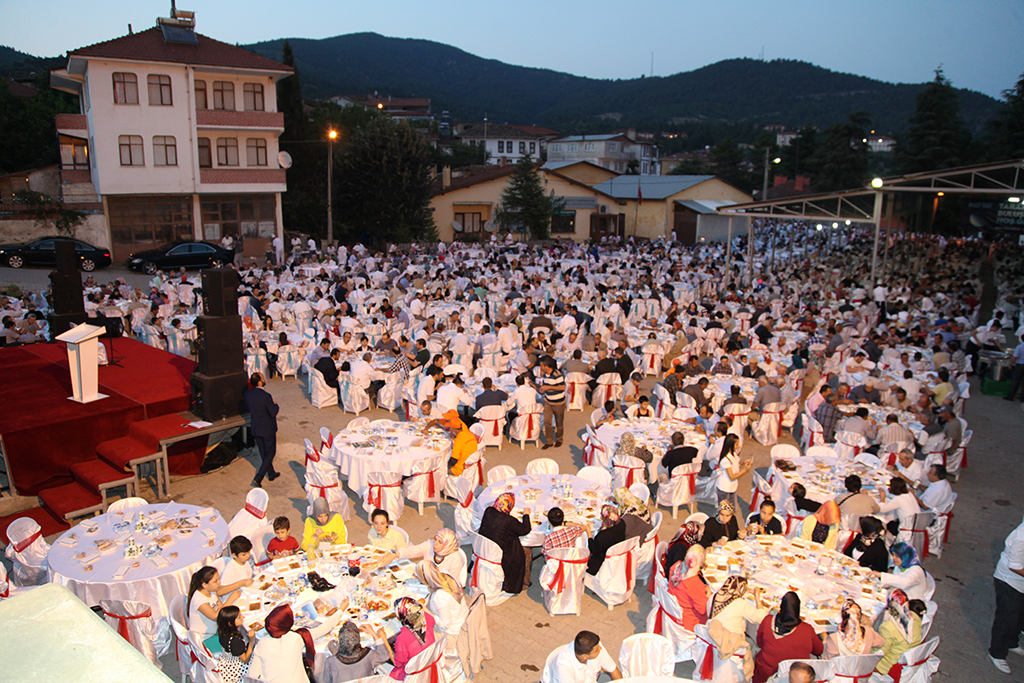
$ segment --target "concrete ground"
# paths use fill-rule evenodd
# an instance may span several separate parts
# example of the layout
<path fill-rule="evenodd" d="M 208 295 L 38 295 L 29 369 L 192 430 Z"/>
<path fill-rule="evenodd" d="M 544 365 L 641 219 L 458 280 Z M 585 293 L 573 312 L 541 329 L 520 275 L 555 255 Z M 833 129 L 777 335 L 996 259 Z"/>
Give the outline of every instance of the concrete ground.
<path fill-rule="evenodd" d="M 937 653 L 943 664 L 935 680 L 987 682 L 1024 680 L 1024 659 L 1010 654 L 1011 677 L 997 672 L 986 656 L 994 604 L 991 574 L 1007 535 L 1024 517 L 1024 481 L 1019 463 L 1024 425 L 1020 404 L 981 394 L 980 383 L 974 379 L 965 417 L 976 434 L 969 448 L 969 465 L 954 488 L 959 496 L 948 544 L 941 559 L 931 557 L 922 563 L 936 579 L 939 610 L 930 635 L 943 639 Z M 616 656 L 623 638 L 644 631 L 644 620 L 651 607 L 651 594 L 639 585 L 631 602 L 610 611 L 589 592 L 584 598 L 582 616 L 551 616 L 544 609 L 537 580 L 542 563 L 533 563 L 533 585 L 527 592 L 488 611 L 496 658 L 486 663 L 477 680 L 514 683 L 537 681 L 547 654 L 585 628 L 597 632 L 610 652 Z M 303 490 L 303 438 L 316 442 L 321 425 L 339 431 L 354 417 L 337 408 L 313 409 L 301 388 L 300 379 L 272 380 L 267 387 L 280 405 L 277 467 L 285 476 L 264 485 L 270 495 L 269 516 L 288 515 L 296 526 L 304 515 L 306 502 Z M 254 450 L 221 469 L 202 476 L 172 478 L 172 499 L 192 504 L 213 506 L 229 516 L 242 507 L 258 461 Z M 565 446 L 544 451 L 531 444 L 523 451 L 507 442 L 500 451 L 492 448 L 486 452 L 486 467 L 504 463 L 523 473 L 528 461 L 540 456 L 555 458 L 564 473 L 581 467 L 581 440 L 588 411 L 568 412 Z M 427 538 L 442 525 L 453 526 L 451 503 L 427 506 L 421 518 L 413 507 L 407 507 L 399 522 L 415 543 Z M 0 268 L 0 287 L 11 282 L 35 288 L 47 285 L 47 270 Z M 360 543 L 370 528 L 358 498 L 349 492 L 355 515 L 348 525 L 349 538 Z M 769 465 L 769 450 L 748 438 L 743 452 L 761 471 Z M 662 526 L 661 539 L 672 537 L 685 515 L 673 521 L 669 512 Z M 178 669 L 173 654 L 163 659 L 164 671 L 177 679 Z M 124 274 L 121 269 L 102 270 L 96 280 L 107 281 Z M 676 675 L 690 677 L 693 663 L 677 664 Z M 750 475 L 740 482 L 741 497 L 749 501 Z M 373 419 L 389 416 L 383 409 L 362 414 Z M 142 284 L 149 278 L 131 273 L 128 282 Z M 152 492 L 144 485 L 142 495 L 153 501 Z M 648 378 L 643 388 L 648 391 L 654 380 Z M 711 512 L 711 507 L 703 504 L 700 511 Z M 782 442 L 794 443 L 787 434 Z"/>

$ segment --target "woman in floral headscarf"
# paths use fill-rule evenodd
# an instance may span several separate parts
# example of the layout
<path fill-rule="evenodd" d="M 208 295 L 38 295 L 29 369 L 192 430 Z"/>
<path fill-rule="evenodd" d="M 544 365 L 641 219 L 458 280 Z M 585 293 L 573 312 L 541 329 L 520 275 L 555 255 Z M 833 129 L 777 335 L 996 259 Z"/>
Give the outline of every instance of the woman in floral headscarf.
<path fill-rule="evenodd" d="M 724 543 L 746 537 L 745 529 L 740 528 L 735 516 L 735 508 L 729 500 L 723 500 L 718 503 L 718 511 L 716 517 L 710 518 L 705 522 L 704 529 L 701 539 L 701 545 L 708 549 L 718 541 Z"/>
<path fill-rule="evenodd" d="M 452 576 L 460 585 L 464 586 L 467 579 L 467 560 L 465 552 L 460 548 L 454 531 L 443 527 L 436 532 L 433 538 L 416 545 L 412 545 L 390 552 L 379 561 L 379 566 L 383 566 L 399 558 L 432 560 L 441 572 Z"/>
<path fill-rule="evenodd" d="M 674 538 L 670 541 L 667 549 L 664 567 L 666 572 L 677 562 L 683 560 L 690 547 L 698 543 L 703 532 L 703 526 L 700 522 L 694 521 L 687 521 L 680 528 Z"/>
<path fill-rule="evenodd" d="M 619 443 L 614 452 L 615 455 L 629 456 L 637 458 L 646 463 L 650 463 L 653 459 L 653 455 L 650 450 L 635 445 L 635 436 L 630 432 L 626 432 L 621 435 Z"/>
<path fill-rule="evenodd" d="M 434 626 L 435 622 L 434 618 L 426 612 L 420 603 L 409 597 L 403 597 L 395 602 L 394 610 L 402 627 L 395 640 L 394 651 L 394 668 L 389 675 L 396 680 L 404 680 L 406 676 L 405 666 L 410 660 L 435 642 Z"/>
<path fill-rule="evenodd" d="M 699 545 L 694 545 L 687 552 L 684 560 L 676 563 L 670 568 L 668 576 L 668 591 L 676 600 L 680 608 L 683 627 L 691 632 L 696 624 L 705 624 L 707 620 L 707 605 L 711 592 L 701 572 L 705 563 L 705 550 Z"/>
<path fill-rule="evenodd" d="M 800 538 L 822 544 L 828 549 L 836 550 L 837 537 L 841 518 L 840 508 L 834 500 L 829 500 L 823 504 L 813 515 L 809 516 L 802 522 L 799 534 Z"/>
<path fill-rule="evenodd" d="M 527 569 L 524 550 L 519 538 L 530 533 L 531 524 L 529 515 L 523 513 L 521 521 L 514 518 L 511 513 L 515 506 L 515 496 L 511 493 L 503 493 L 495 499 L 493 504 L 484 511 L 479 530 L 480 535 L 495 542 L 502 550 L 501 566 L 504 573 L 503 592 L 519 594 L 528 583 Z"/>
<path fill-rule="evenodd" d="M 905 651 L 920 644 L 922 639 L 922 622 L 920 617 L 909 609 L 909 600 L 907 595 L 902 589 L 894 589 L 888 599 L 879 633 L 884 642 L 882 646 L 883 656 L 876 667 L 876 671 L 882 674 L 887 674 L 891 668 Z"/>
<path fill-rule="evenodd" d="M 620 487 L 614 491 L 614 497 L 620 517 L 626 524 L 626 538 L 638 537 L 641 542 L 653 528 L 650 522 L 651 514 L 647 505 L 636 496 L 632 494 L 628 488 Z"/>
<path fill-rule="evenodd" d="M 874 631 L 869 620 L 865 619 L 858 603 L 851 599 L 847 599 L 840 610 L 840 623 L 838 631 L 829 635 L 825 644 L 824 657 L 829 658 L 871 654 L 872 649 L 884 647 L 884 641 L 878 633 Z"/>
<path fill-rule="evenodd" d="M 626 539 L 626 525 L 621 519 L 616 506 L 605 504 L 601 509 L 602 524 L 600 529 L 596 535 L 588 541 L 590 553 L 587 566 L 587 574 L 596 575 L 604 561 L 608 550 L 614 545 Z"/>

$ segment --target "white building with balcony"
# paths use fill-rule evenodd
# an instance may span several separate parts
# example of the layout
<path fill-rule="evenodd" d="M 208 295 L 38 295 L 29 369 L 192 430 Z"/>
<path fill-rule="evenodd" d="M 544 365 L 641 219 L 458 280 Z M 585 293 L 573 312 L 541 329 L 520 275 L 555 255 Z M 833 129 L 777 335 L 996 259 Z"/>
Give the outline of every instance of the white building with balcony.
<path fill-rule="evenodd" d="M 80 115 L 58 115 L 56 125 L 60 144 L 62 195 L 69 202 L 100 202 L 108 221 L 110 244 L 115 262 L 124 262 L 130 253 L 175 240 L 219 240 L 224 235 L 244 235 L 247 255 L 262 255 L 269 240 L 283 232 L 280 194 L 286 190 L 285 170 L 278 160 L 278 139 L 284 128 L 283 114 L 277 111 L 276 83 L 293 72 L 293 68 L 196 33 L 191 12 L 177 12 L 172 19 L 159 19 L 157 27 L 69 52 L 67 68 L 51 73 L 51 86 L 79 96 Z"/>
<path fill-rule="evenodd" d="M 550 141 L 547 147 L 547 158 L 548 162 L 587 161 L 617 173 L 625 173 L 629 170 L 630 162 L 634 162 L 638 173 L 643 175 L 658 174 L 658 148 L 653 142 L 642 140 L 633 131 L 627 132 L 597 135 L 577 135 L 558 138 Z"/>

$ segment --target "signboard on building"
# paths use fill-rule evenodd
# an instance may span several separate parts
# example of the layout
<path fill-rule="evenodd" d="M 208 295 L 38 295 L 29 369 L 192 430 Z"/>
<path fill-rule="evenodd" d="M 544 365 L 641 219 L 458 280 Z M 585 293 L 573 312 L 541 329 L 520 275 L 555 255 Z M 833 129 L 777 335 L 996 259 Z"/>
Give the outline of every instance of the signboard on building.
<path fill-rule="evenodd" d="M 975 230 L 1017 233 L 1024 233 L 1024 201 L 1011 202 L 1008 198 L 1000 200 L 967 200 L 963 202 L 962 226 L 971 231 Z"/>

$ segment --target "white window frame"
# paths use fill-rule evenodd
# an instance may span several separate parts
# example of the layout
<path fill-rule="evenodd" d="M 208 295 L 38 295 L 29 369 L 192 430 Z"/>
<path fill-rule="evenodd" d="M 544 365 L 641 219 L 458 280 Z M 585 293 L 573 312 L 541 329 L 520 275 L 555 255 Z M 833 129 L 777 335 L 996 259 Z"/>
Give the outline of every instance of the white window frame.
<path fill-rule="evenodd" d="M 153 150 L 154 166 L 177 166 L 176 141 L 175 136 L 154 136 L 152 140 Z"/>
<path fill-rule="evenodd" d="M 172 90 L 171 79 L 169 75 L 161 74 L 149 74 L 147 78 L 148 97 L 150 106 L 173 106 Z"/>
<path fill-rule="evenodd" d="M 145 166 L 144 159 L 143 140 L 142 136 L 134 135 L 122 135 L 118 137 L 119 147 L 119 157 L 121 166 Z"/>
<path fill-rule="evenodd" d="M 237 138 L 222 137 L 216 139 L 217 155 L 217 167 L 235 167 L 239 166 L 238 149 L 238 143 Z"/>
<path fill-rule="evenodd" d="M 245 111 L 265 111 L 264 86 L 259 83 L 243 83 L 243 102 Z"/>
<path fill-rule="evenodd" d="M 213 109 L 218 110 L 235 111 L 234 83 L 229 81 L 213 81 Z M 226 95 L 230 96 L 230 106 L 227 106 Z"/>
<path fill-rule="evenodd" d="M 595 151 L 595 143 L 591 142 L 584 144 L 584 151 L 587 152 L 591 152 Z"/>
<path fill-rule="evenodd" d="M 259 166 L 264 167 L 268 165 L 267 154 L 267 141 L 262 138 L 249 138 L 246 140 L 247 162 L 247 166 Z"/>

